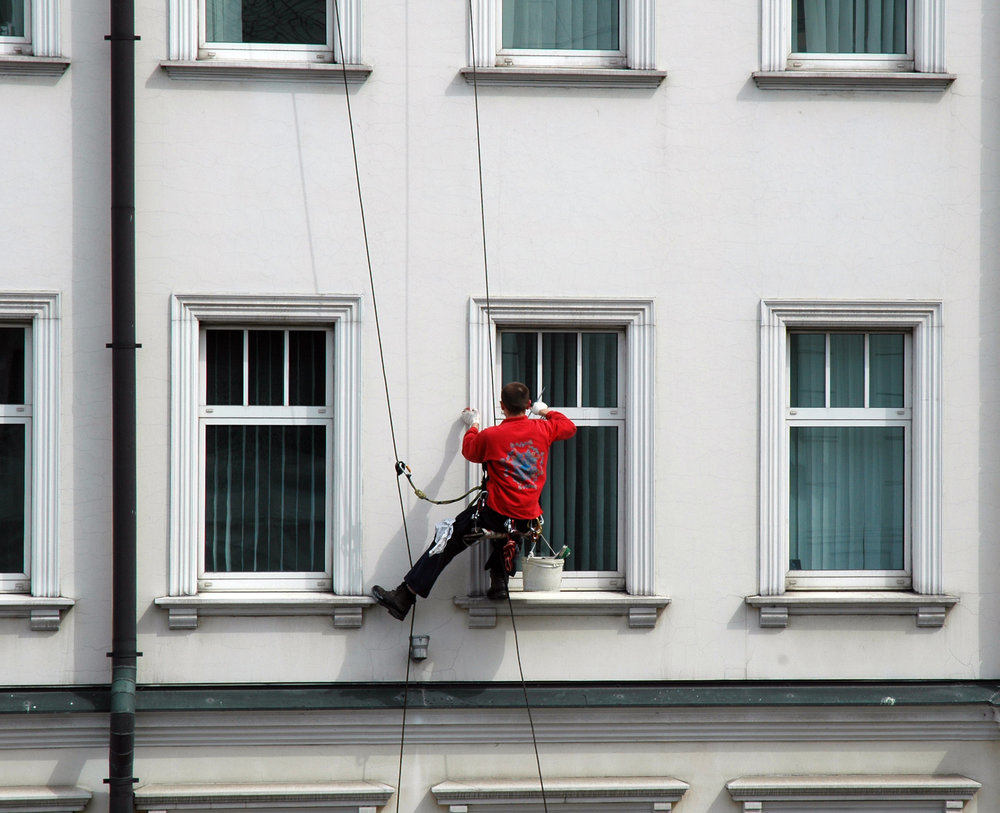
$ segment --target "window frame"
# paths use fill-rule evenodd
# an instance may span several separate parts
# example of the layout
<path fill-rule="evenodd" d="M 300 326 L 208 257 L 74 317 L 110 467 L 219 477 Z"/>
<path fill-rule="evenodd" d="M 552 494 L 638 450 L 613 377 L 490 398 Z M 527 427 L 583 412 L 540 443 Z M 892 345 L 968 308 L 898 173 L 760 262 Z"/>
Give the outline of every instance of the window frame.
<path fill-rule="evenodd" d="M 329 7 L 327 26 L 330 42 L 324 46 L 288 44 L 284 45 L 246 43 L 210 43 L 205 40 L 206 32 L 205 19 L 207 4 L 204 0 L 169 0 L 168 62 L 163 66 L 169 68 L 171 62 L 233 63 L 248 62 L 266 63 L 335 64 L 339 66 L 360 64 L 362 47 L 362 0 L 327 0 Z M 339 38 L 334 13 L 333 2 L 339 19 Z"/>
<path fill-rule="evenodd" d="M 0 36 L 0 73 L 41 73 L 62 74 L 69 61 L 61 60 L 56 64 L 40 58 L 60 57 L 60 21 L 58 0 L 24 0 L 25 8 L 25 35 L 22 37 Z M 20 63 L 13 61 L 23 57 L 35 57 Z"/>
<path fill-rule="evenodd" d="M 523 49 L 506 50 L 502 48 L 502 0 L 473 0 L 472 7 L 471 36 L 469 42 L 469 65 L 479 69 L 528 67 L 562 69 L 577 67 L 585 70 L 602 68 L 652 71 L 655 67 L 654 24 L 655 0 L 620 0 L 621 21 L 619 36 L 621 52 L 612 54 L 601 52 L 527 52 Z M 659 75 L 656 84 L 663 79 Z"/>
<path fill-rule="evenodd" d="M 759 584 L 760 596 L 783 596 L 789 585 L 789 463 L 788 382 L 789 378 L 788 335 L 797 330 L 825 332 L 847 331 L 866 332 L 882 330 L 905 331 L 911 335 L 911 452 L 909 507 L 911 582 L 908 588 L 917 594 L 938 595 L 943 591 L 943 566 L 941 532 L 941 425 L 940 403 L 941 373 L 941 302 L 880 302 L 772 301 L 761 302 L 760 377 L 760 473 Z M 841 579 L 829 574 L 823 579 L 826 589 L 886 589 L 874 579 L 867 582 L 855 572 Z"/>
<path fill-rule="evenodd" d="M 584 333 L 604 333 L 616 336 L 618 370 L 616 408 L 570 407 L 550 402 L 550 407 L 564 414 L 579 427 L 598 426 L 614 427 L 617 431 L 619 453 L 616 468 L 618 494 L 616 556 L 619 566 L 615 571 L 576 571 L 564 569 L 562 576 L 562 590 L 621 590 L 624 583 L 623 563 L 626 559 L 624 537 L 625 455 L 626 419 L 624 414 L 625 388 L 623 371 L 625 362 L 625 338 L 623 330 L 594 330 L 578 326 L 568 327 L 555 326 L 535 331 L 499 327 L 496 347 L 501 347 L 501 338 L 504 332 L 535 333 L 537 343 L 535 380 L 543 382 L 541 396 L 533 392 L 532 397 L 546 402 L 546 384 L 542 375 L 543 359 L 543 335 L 554 333 L 574 333 L 577 339 L 577 398 L 583 388 L 582 368 L 582 337 Z M 502 356 L 497 353 L 496 392 L 506 382 L 502 378 Z M 523 590 L 523 577 L 519 570 L 509 581 L 512 590 Z M 546 553 L 544 546 L 540 554 Z"/>
<path fill-rule="evenodd" d="M 802 55 L 792 52 L 791 0 L 761 0 L 761 69 L 752 75 L 758 87 L 765 89 L 806 89 L 820 87 L 830 89 L 912 90 L 936 91 L 946 89 L 956 77 L 945 72 L 945 0 L 911 0 L 912 10 L 908 23 L 911 33 L 912 59 L 902 60 L 876 55 L 869 57 L 862 55 L 828 56 Z"/>
<path fill-rule="evenodd" d="M 331 457 L 327 490 L 332 518 L 327 530 L 330 540 L 327 556 L 332 570 L 332 584 L 321 586 L 313 584 L 310 591 L 331 590 L 337 596 L 360 596 L 364 594 L 360 541 L 361 516 L 360 457 L 361 419 L 360 296 L 173 295 L 171 301 L 171 448 L 169 596 L 180 597 L 233 590 L 239 579 L 223 585 L 216 584 L 215 573 L 204 577 L 200 568 L 203 538 L 201 473 L 203 466 L 201 396 L 203 383 L 202 346 L 204 327 L 323 327 L 333 329 L 333 356 L 327 363 L 333 389 L 331 425 L 327 444 L 338 452 Z M 294 584 L 268 584 L 265 577 L 255 588 L 266 596 L 269 589 L 294 590 Z M 249 593 L 255 585 L 249 584 L 240 588 Z M 301 583 L 295 592 L 310 592 Z"/>
<path fill-rule="evenodd" d="M 614 300 L 506 298 L 471 298 L 469 308 L 470 404 L 490 404 L 499 397 L 499 332 L 506 329 L 531 331 L 553 329 L 576 331 L 605 330 L 622 333 L 619 352 L 624 359 L 619 379 L 625 413 L 624 441 L 619 465 L 623 466 L 624 485 L 620 495 L 624 528 L 621 538 L 623 583 L 613 589 L 633 596 L 654 596 L 653 536 L 654 532 L 654 435 L 653 430 L 655 369 L 654 364 L 655 336 L 652 300 L 633 299 Z M 480 593 L 485 590 L 484 553 L 479 545 L 471 551 L 470 574 L 473 590 Z M 469 465 L 469 486 L 479 482 L 480 468 Z"/>
<path fill-rule="evenodd" d="M 0 586 L 0 596 L 15 601 L 26 595 L 35 598 L 59 599 L 59 399 L 61 318 L 59 293 L 0 293 L 0 324 L 25 327 L 25 406 L 31 413 L 21 413 L 30 423 L 26 447 L 26 538 L 25 573 L 5 575 Z M 46 607 L 39 606 L 28 610 L 34 629 L 53 629 L 59 626 L 60 610 L 72 603 L 61 601 Z"/>
<path fill-rule="evenodd" d="M 327 591 L 331 590 L 333 511 L 331 495 L 337 492 L 339 485 L 333 478 L 334 445 L 333 386 L 332 374 L 326 377 L 325 405 L 308 407 L 291 406 L 209 405 L 206 398 L 207 382 L 206 345 L 208 332 L 218 328 L 243 331 L 243 386 L 245 399 L 249 382 L 248 357 L 248 332 L 259 329 L 283 331 L 283 385 L 287 401 L 289 377 L 289 330 L 310 329 L 325 332 L 326 368 L 331 371 L 336 347 L 336 337 L 332 327 L 253 325 L 227 324 L 223 326 L 202 323 L 199 350 L 199 447 L 200 451 L 199 512 L 200 543 L 199 548 L 199 583 L 207 590 L 296 590 Z M 326 498 L 324 509 L 324 571 L 288 571 L 242 572 L 209 571 L 206 567 L 206 538 L 207 490 L 206 486 L 207 450 L 206 438 L 209 426 L 259 426 L 263 425 L 298 426 L 325 426 Z"/>
<path fill-rule="evenodd" d="M 21 402 L 8 404 L 0 403 L 0 425 L 20 425 L 24 427 L 25 436 L 24 489 L 22 555 L 24 567 L 20 572 L 0 572 L 0 593 L 23 593 L 30 584 L 32 536 L 32 464 L 33 448 L 32 416 L 33 398 L 32 327 L 30 323 L 10 322 L 0 322 L 0 328 L 18 328 L 24 331 L 22 362 L 23 372 L 24 397 Z"/>

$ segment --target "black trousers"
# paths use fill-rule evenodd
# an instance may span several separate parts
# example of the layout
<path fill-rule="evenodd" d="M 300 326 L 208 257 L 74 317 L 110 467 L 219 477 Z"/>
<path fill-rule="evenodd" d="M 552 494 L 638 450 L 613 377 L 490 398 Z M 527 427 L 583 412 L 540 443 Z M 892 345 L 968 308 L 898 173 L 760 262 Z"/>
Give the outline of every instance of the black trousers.
<path fill-rule="evenodd" d="M 466 540 L 467 535 L 478 530 L 501 532 L 511 529 L 516 535 L 529 532 L 535 520 L 514 519 L 505 516 L 476 501 L 455 517 L 452 535 L 441 552 L 431 555 L 430 551 L 433 541 L 405 576 L 404 581 L 417 595 L 426 598 L 443 570 L 457 555 L 478 541 L 478 539 Z M 490 540 L 492 551 L 485 568 L 502 567 L 502 552 L 505 539 Z"/>

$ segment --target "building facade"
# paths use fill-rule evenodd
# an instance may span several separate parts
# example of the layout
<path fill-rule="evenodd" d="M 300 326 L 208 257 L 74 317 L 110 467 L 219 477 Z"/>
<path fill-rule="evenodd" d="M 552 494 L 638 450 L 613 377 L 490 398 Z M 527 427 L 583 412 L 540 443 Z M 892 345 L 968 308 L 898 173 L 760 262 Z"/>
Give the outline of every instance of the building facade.
<path fill-rule="evenodd" d="M 1000 9 L 979 0 L 760 0 L 723 4 L 642 0 L 474 0 L 464 2 L 155 0 L 135 7 L 135 221 L 137 370 L 138 675 L 134 774 L 136 811 L 577 811 L 994 813 L 1000 809 L 1000 613 L 997 488 L 1000 481 Z M 14 0 L 0 6 L 0 91 L 11 158 L 0 175 L 7 240 L 0 267 L 0 807 L 18 813 L 106 811 L 112 591 L 109 32 L 108 9 L 72 1 Z M 419 500 L 396 463 L 434 500 L 458 496 L 480 479 L 460 455 L 463 406 L 497 420 L 499 384 L 517 377 L 579 425 L 576 438 L 553 448 L 545 506 L 548 542 L 573 549 L 558 592 L 527 591 L 518 573 L 509 603 L 486 600 L 482 550 L 458 559 L 403 624 L 369 598 L 373 583 L 394 586 L 453 508 Z"/>

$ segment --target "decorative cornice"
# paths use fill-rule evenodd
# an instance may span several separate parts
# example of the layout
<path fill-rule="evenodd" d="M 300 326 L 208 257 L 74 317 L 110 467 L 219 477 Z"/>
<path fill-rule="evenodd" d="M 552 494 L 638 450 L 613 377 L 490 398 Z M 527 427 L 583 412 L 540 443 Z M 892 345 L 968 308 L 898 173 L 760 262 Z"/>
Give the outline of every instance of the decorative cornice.
<path fill-rule="evenodd" d="M 216 81 L 301 81 L 325 83 L 341 83 L 345 80 L 351 84 L 362 84 L 373 71 L 370 65 L 326 63 L 273 63 L 242 61 L 210 60 L 165 60 L 159 63 L 161 68 L 171 79 Z"/>

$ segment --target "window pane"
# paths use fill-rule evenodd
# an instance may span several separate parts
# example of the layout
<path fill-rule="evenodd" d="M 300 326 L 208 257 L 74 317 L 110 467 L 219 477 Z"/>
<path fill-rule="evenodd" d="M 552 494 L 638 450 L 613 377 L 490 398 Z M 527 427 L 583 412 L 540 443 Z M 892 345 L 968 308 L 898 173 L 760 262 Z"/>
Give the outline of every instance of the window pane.
<path fill-rule="evenodd" d="M 504 49 L 573 50 L 600 50 L 617 51 L 619 47 L 619 0 L 503 0 L 502 40 Z"/>
<path fill-rule="evenodd" d="M 243 341 L 244 332 L 240 330 L 207 330 L 206 335 L 206 403 L 212 405 L 243 405 Z"/>
<path fill-rule="evenodd" d="M 790 570 L 902 570 L 904 565 L 904 429 L 900 427 L 792 427 L 790 441 Z"/>
<path fill-rule="evenodd" d="M 830 334 L 830 407 L 864 407 L 865 354 L 863 334 Z"/>
<path fill-rule="evenodd" d="M 205 568 L 212 572 L 322 572 L 325 568 L 325 524 L 326 428 L 322 426 L 290 426 L 256 425 L 229 426 L 209 425 L 206 429 L 206 485 Z"/>
<path fill-rule="evenodd" d="M 520 381 L 528 387 L 533 399 L 537 397 L 537 333 L 515 332 L 503 332 L 501 336 L 501 375 L 503 385 L 512 381 Z"/>
<path fill-rule="evenodd" d="M 870 389 L 869 402 L 871 407 L 904 407 L 903 389 L 904 383 L 904 334 L 871 334 L 869 338 L 869 382 Z"/>
<path fill-rule="evenodd" d="M 279 330 L 249 330 L 248 335 L 248 397 L 250 405 L 275 406 L 284 404 L 284 332 Z"/>
<path fill-rule="evenodd" d="M 793 333 L 790 337 L 789 351 L 790 355 L 790 406 L 802 408 L 825 407 L 825 382 L 826 336 L 822 334 L 813 334 Z"/>
<path fill-rule="evenodd" d="M 326 333 L 322 331 L 304 331 L 294 330 L 289 332 L 289 404 L 294 405 L 319 406 L 326 404 Z"/>
<path fill-rule="evenodd" d="M 544 533 L 552 547 L 557 551 L 565 544 L 573 550 L 565 565 L 566 571 L 617 571 L 618 503 L 618 432 L 615 426 L 581 426 L 573 438 L 555 444 L 550 448 L 547 479 L 541 500 L 545 520 Z"/>
<path fill-rule="evenodd" d="M 906 0 L 792 0 L 792 50 L 799 53 L 880 54 L 907 54 L 907 41 Z"/>
<path fill-rule="evenodd" d="M 20 327 L 6 327 L 0 329 L 0 403 L 7 404 L 25 404 L 25 380 L 24 376 L 25 356 L 25 329 Z"/>
<path fill-rule="evenodd" d="M 25 37 L 25 0 L 0 0 L 0 37 L 8 36 L 13 37 Z"/>
<path fill-rule="evenodd" d="M 582 338 L 582 362 L 583 390 L 581 407 L 616 407 L 618 392 L 618 334 L 600 333 L 583 333 Z"/>
<path fill-rule="evenodd" d="M 207 41 L 214 42 L 324 45 L 327 37 L 327 0 L 206 0 Z"/>
<path fill-rule="evenodd" d="M 574 407 L 578 405 L 577 392 L 577 341 L 578 333 L 543 333 L 543 344 L 542 384 L 544 391 L 540 398 L 547 403 L 557 407 Z"/>
<path fill-rule="evenodd" d="M 25 486 L 26 424 L 0 424 L 0 573 L 24 573 L 25 516 Z"/>

